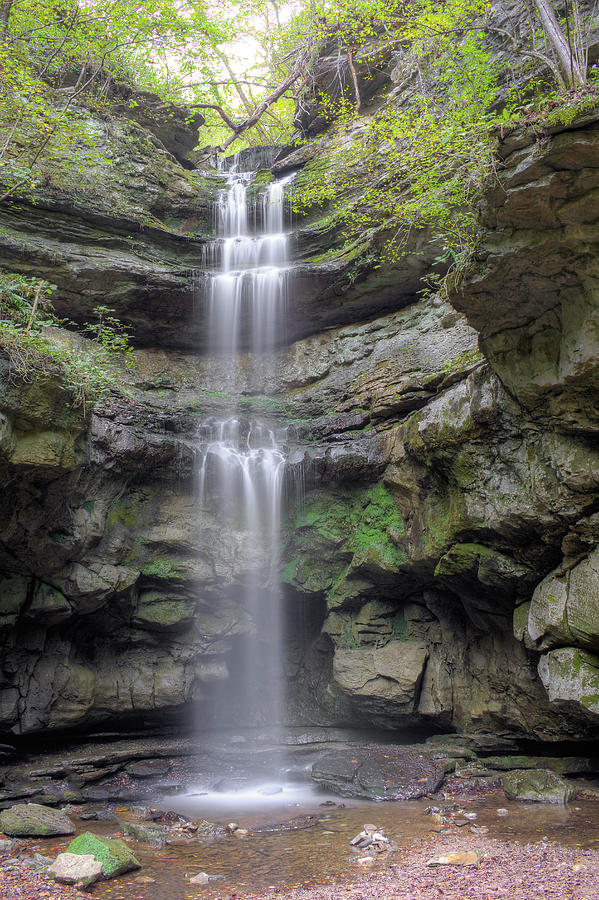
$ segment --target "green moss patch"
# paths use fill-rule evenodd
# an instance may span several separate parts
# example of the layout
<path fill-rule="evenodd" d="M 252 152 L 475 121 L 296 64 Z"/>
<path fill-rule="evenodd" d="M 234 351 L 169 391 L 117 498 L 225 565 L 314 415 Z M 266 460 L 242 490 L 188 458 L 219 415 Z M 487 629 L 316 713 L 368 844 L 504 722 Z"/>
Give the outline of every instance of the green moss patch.
<path fill-rule="evenodd" d="M 344 487 L 329 491 L 317 490 L 308 495 L 303 509 L 291 526 L 292 554 L 284 569 L 283 579 L 302 587 L 306 592 L 325 592 L 331 605 L 352 601 L 365 585 L 359 577 L 359 572 L 396 572 L 407 559 L 406 553 L 397 543 L 398 538 L 405 533 L 404 522 L 391 494 L 381 481 L 372 486 L 355 490 Z"/>
<path fill-rule="evenodd" d="M 30 804 L 18 804 L 0 813 L 0 831 L 10 836 L 23 837 L 39 836 L 44 837 L 69 835 L 74 833 L 75 827 L 69 818 L 61 811 L 38 804 L 28 803 Z"/>
<path fill-rule="evenodd" d="M 76 837 L 68 847 L 67 852 L 79 855 L 91 855 L 102 864 L 102 874 L 104 878 L 109 879 L 124 873 L 141 867 L 130 848 L 121 841 L 102 837 L 89 832 L 85 832 Z"/>

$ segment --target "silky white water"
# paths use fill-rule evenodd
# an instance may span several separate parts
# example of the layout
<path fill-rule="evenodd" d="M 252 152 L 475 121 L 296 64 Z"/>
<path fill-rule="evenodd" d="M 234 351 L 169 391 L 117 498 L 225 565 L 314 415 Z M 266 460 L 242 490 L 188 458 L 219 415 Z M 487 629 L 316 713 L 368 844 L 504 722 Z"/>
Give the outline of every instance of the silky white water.
<path fill-rule="evenodd" d="M 232 661 L 237 693 L 233 707 L 242 710 L 248 724 L 280 724 L 283 719 L 283 695 L 281 597 L 279 574 L 281 503 L 285 462 L 283 448 L 285 433 L 239 411 L 240 404 L 230 399 L 227 417 L 205 421 L 200 430 L 199 494 L 201 508 L 217 506 L 223 530 L 235 543 L 239 582 L 235 593 L 249 618 L 248 633 L 237 645 L 237 658 Z M 250 359 L 274 349 L 284 331 L 286 292 L 287 236 L 284 231 L 285 181 L 268 185 L 258 209 L 249 207 L 247 197 L 253 174 L 233 171 L 216 204 L 215 214 L 220 250 L 220 270 L 212 275 L 209 291 L 207 324 L 210 351 L 230 359 L 230 366 L 238 366 L 238 353 L 247 349 Z M 259 221 L 260 233 L 250 234 L 250 219 Z"/>
<path fill-rule="evenodd" d="M 254 352 L 265 352 L 272 349 L 280 340 L 284 324 L 287 272 L 287 235 L 283 232 L 285 180 L 269 185 L 263 197 L 262 216 L 263 234 L 255 235 L 249 233 L 247 191 L 252 179 L 252 173 L 234 173 L 229 176 L 229 188 L 221 192 L 216 205 L 216 225 L 218 234 L 222 236 L 220 272 L 213 276 L 210 287 L 208 319 L 210 349 L 233 356 L 243 347 Z"/>

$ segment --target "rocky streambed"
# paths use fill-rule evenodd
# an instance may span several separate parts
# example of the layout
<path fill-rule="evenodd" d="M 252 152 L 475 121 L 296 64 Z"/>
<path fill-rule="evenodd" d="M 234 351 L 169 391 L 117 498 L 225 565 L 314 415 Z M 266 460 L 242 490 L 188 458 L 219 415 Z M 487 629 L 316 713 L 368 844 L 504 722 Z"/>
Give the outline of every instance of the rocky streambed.
<path fill-rule="evenodd" d="M 98 742 L 7 762 L 0 771 L 4 783 L 0 829 L 4 829 L 0 897 L 78 896 L 48 879 L 49 873 L 64 873 L 64 865 L 96 858 L 101 845 L 119 857 L 115 869 L 87 877 L 92 894 L 116 900 L 209 897 L 266 897 L 283 892 L 311 891 L 315 897 L 372 896 L 448 897 L 552 896 L 582 898 L 598 896 L 594 883 L 599 832 L 599 784 L 592 756 L 525 754 L 509 739 L 478 735 L 441 735 L 404 746 L 354 732 L 317 729 L 287 733 L 287 746 L 272 740 L 253 743 L 249 734 L 211 736 L 200 740 L 163 737 Z M 521 891 L 542 873 L 535 893 L 514 893 L 508 889 L 511 882 Z M 366 797 L 395 800 L 376 804 Z"/>

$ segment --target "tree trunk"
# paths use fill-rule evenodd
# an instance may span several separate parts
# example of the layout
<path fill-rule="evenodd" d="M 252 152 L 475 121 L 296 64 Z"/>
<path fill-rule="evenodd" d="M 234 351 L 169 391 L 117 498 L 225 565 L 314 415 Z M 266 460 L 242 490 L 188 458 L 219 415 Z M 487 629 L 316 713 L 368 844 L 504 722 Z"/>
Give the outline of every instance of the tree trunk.
<path fill-rule="evenodd" d="M 575 87 L 586 83 L 586 74 L 583 70 L 573 48 L 569 45 L 561 29 L 554 10 L 550 0 L 533 0 L 546 37 L 557 58 L 561 72 L 567 85 Z"/>
<path fill-rule="evenodd" d="M 14 0 L 1 0 L 0 5 L 0 38 L 5 38 L 7 35 L 10 16 Z"/>

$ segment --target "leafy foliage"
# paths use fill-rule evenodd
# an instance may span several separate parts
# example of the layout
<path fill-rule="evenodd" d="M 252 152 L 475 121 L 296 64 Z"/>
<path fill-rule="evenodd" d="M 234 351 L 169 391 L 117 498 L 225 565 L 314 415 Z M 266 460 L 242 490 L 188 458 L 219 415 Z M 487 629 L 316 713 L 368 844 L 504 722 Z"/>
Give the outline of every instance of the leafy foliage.
<path fill-rule="evenodd" d="M 102 306 L 94 309 L 99 321 L 84 325 L 84 330 L 94 335 L 95 340 L 87 341 L 65 340 L 65 334 L 59 326 L 67 324 L 55 317 L 50 299 L 55 287 L 37 279 L 11 273 L 0 273 L 0 350 L 8 357 L 11 373 L 24 381 L 58 379 L 72 398 L 72 406 L 78 407 L 99 402 L 115 389 L 122 376 L 124 368 L 132 368 L 134 364 L 127 331 L 120 321 L 109 314 L 113 311 Z"/>
<path fill-rule="evenodd" d="M 531 68 L 526 89 L 516 85 L 508 57 L 501 63 L 491 55 L 491 33 L 510 47 L 521 46 L 527 28 L 530 39 L 540 40 L 524 6 L 517 37 L 494 25 L 489 0 L 448 0 L 444 4 L 421 0 L 406 7 L 391 0 L 322 0 L 322 15 L 316 19 L 321 43 L 327 41 L 327 53 L 347 56 L 349 65 L 366 67 L 397 50 L 403 91 L 386 91 L 361 117 L 358 79 L 352 87 L 339 76 L 336 84 L 316 88 L 316 99 L 321 115 L 333 123 L 329 130 L 336 136 L 336 149 L 328 160 L 316 150 L 315 157 L 298 179 L 293 204 L 299 214 L 323 214 L 341 227 L 347 242 L 360 242 L 368 232 L 382 247 L 382 258 L 391 261 L 401 256 L 411 228 L 424 229 L 443 247 L 439 262 L 461 271 L 467 264 L 477 241 L 477 205 L 484 183 L 495 171 L 494 150 L 498 131 L 529 118 L 533 110 L 540 117 L 550 98 L 551 116 L 575 116 L 571 109 L 598 104 L 599 96 L 592 83 L 588 87 L 568 92 L 553 86 L 537 63 L 534 71 L 526 53 L 518 57 L 523 67 Z"/>

